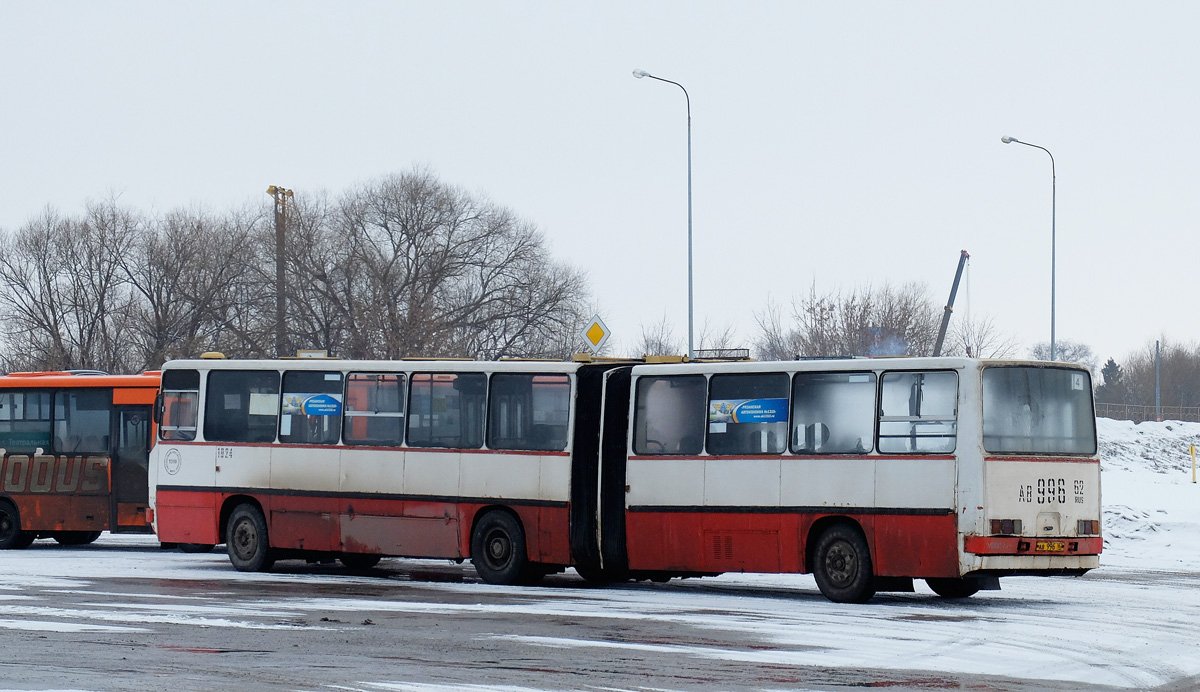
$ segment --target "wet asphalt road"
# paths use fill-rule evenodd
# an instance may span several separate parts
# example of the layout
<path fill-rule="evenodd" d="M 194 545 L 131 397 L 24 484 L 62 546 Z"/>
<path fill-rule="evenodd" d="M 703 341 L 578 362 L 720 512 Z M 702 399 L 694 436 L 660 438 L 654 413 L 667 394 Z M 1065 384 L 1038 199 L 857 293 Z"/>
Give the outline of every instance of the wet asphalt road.
<path fill-rule="evenodd" d="M 27 551 L 0 554 L 14 573 L 0 579 L 0 690 L 340 690 L 437 692 L 462 689 L 682 691 L 887 689 L 892 690 L 1057 690 L 1098 689 L 1084 681 L 1069 683 L 923 672 L 862 669 L 838 659 L 827 666 L 790 664 L 774 637 L 758 635 L 754 612 L 815 607 L 825 601 L 815 589 L 758 588 L 696 581 L 589 588 L 572 572 L 552 576 L 538 588 L 492 587 L 479 582 L 469 564 L 384 560 L 378 568 L 351 574 L 339 566 L 281 561 L 270 574 L 243 575 L 232 570 L 222 554 L 190 555 L 159 550 L 145 541 L 107 544 L 104 539 L 93 547 L 65 548 L 43 540 Z M 938 611 L 928 617 L 954 619 L 953 611 Z M 911 627 L 922 627 L 922 618 L 912 618 Z"/>

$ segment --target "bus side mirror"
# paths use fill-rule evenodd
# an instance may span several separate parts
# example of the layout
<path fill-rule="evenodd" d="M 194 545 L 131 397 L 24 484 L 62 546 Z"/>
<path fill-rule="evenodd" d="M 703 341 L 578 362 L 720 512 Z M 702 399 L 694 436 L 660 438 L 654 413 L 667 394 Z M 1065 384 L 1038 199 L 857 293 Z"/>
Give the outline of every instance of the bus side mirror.
<path fill-rule="evenodd" d="M 164 407 L 164 399 L 163 395 L 160 391 L 156 396 L 153 411 L 153 421 L 157 425 L 161 427 Z"/>

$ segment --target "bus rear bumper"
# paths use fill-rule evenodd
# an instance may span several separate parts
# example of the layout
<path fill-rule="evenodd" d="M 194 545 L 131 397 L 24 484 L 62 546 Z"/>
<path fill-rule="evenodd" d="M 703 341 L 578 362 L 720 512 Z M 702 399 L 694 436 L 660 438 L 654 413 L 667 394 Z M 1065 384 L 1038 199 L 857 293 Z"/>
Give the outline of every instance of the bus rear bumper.
<path fill-rule="evenodd" d="M 963 546 L 966 552 L 984 556 L 1001 555 L 1042 557 L 1040 556 L 1092 556 L 1099 555 L 1103 548 L 1103 539 L 1099 537 L 1031 537 L 966 536 Z"/>

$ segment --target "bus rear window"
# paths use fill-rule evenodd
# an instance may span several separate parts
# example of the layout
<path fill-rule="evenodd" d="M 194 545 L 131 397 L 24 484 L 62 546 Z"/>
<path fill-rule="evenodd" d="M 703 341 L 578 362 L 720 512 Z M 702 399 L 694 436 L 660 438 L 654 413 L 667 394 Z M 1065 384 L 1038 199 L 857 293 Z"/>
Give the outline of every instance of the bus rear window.
<path fill-rule="evenodd" d="M 1097 448 L 1090 376 L 1086 371 L 1052 367 L 991 367 L 984 370 L 982 377 L 983 442 L 986 452 L 1011 454 L 1094 455 Z"/>

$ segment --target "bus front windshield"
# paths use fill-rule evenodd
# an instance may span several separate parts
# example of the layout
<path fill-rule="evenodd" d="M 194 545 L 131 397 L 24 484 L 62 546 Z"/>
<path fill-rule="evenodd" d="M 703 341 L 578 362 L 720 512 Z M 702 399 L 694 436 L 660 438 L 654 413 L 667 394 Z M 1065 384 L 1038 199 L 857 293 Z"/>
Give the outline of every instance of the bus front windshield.
<path fill-rule="evenodd" d="M 1017 366 L 985 368 L 982 375 L 983 395 L 983 441 L 986 452 L 1008 454 L 1091 455 L 1096 454 L 1096 437 L 1090 376 L 1086 371 L 1056 367 Z"/>

